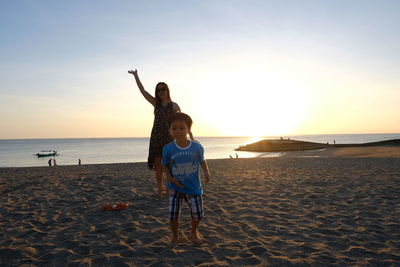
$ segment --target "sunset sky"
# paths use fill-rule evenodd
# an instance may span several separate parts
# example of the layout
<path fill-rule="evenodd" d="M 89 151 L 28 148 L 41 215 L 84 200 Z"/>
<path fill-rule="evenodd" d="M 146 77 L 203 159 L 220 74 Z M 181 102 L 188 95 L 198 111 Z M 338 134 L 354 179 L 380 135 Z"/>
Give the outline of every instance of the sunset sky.
<path fill-rule="evenodd" d="M 153 119 L 153 108 L 142 96 L 128 70 L 137 68 L 145 89 L 153 94 L 156 83 L 163 80 L 170 86 L 172 99 L 194 119 L 193 131 L 196 136 L 262 136 L 303 134 L 400 133 L 400 1 L 337 0 L 333 1 L 237 1 L 233 0 L 131 1 L 0 1 L 0 139 L 33 138 L 120 137 L 145 137 L 150 135 Z"/>

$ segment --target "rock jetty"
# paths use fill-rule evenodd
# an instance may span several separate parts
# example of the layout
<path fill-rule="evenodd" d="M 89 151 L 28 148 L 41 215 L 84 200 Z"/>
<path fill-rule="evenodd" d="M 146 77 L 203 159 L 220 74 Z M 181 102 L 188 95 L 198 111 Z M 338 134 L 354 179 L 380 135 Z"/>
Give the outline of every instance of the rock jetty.
<path fill-rule="evenodd" d="M 354 144 L 327 144 L 312 142 L 302 141 L 298 140 L 282 139 L 268 139 L 241 146 L 234 151 L 264 152 L 272 152 L 295 151 L 314 150 L 323 149 L 331 147 L 356 147 L 389 146 L 400 146 L 400 139 L 395 139 L 383 141 L 366 143 Z"/>

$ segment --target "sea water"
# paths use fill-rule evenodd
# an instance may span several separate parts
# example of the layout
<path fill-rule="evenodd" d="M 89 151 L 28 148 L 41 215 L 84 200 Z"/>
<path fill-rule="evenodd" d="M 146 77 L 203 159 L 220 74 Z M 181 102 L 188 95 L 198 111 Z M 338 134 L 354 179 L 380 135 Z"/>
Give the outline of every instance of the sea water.
<path fill-rule="evenodd" d="M 58 165 L 77 165 L 80 158 L 83 165 L 84 164 L 121 163 L 140 162 L 146 162 L 148 153 L 149 138 L 84 138 L 80 139 L 32 139 L 0 140 L 0 167 L 17 167 L 46 166 L 49 159 L 53 158 L 56 159 Z M 258 138 L 248 137 L 195 137 L 205 148 L 205 155 L 207 159 L 214 159 L 234 157 L 244 158 L 253 157 L 279 157 L 284 153 L 270 152 L 266 153 L 248 152 L 237 152 L 233 150 L 240 146 L 264 139 L 278 139 L 282 137 L 278 136 L 271 136 Z M 362 143 L 380 141 L 400 138 L 400 134 L 340 134 L 338 135 L 311 135 L 283 136 L 282 138 L 323 143 L 331 143 L 336 142 L 336 144 L 357 143 Z M 42 157 L 38 158 L 35 154 L 42 150 L 54 150 L 58 151 L 58 155 L 54 157 Z"/>

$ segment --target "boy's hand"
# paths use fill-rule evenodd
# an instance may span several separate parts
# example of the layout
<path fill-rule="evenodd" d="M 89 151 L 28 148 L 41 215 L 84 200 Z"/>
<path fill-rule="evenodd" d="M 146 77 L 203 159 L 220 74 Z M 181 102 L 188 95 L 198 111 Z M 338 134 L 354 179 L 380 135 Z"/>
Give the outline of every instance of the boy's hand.
<path fill-rule="evenodd" d="M 182 189 L 184 188 L 184 185 L 178 182 L 177 181 L 177 186 Z"/>
<path fill-rule="evenodd" d="M 180 183 L 177 179 L 174 178 L 173 180 L 173 184 L 174 184 L 178 187 L 182 189 L 184 188 L 184 185 Z"/>

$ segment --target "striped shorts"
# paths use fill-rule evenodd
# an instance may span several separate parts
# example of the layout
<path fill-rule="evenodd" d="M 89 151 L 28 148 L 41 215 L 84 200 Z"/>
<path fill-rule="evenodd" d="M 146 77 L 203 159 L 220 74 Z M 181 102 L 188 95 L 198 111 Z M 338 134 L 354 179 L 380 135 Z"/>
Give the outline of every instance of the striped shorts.
<path fill-rule="evenodd" d="M 188 204 L 191 212 L 192 219 L 199 221 L 204 218 L 203 207 L 202 195 L 194 195 L 182 193 L 171 189 L 169 193 L 169 217 L 171 221 L 178 220 L 180 216 L 182 205 L 183 199 Z"/>

